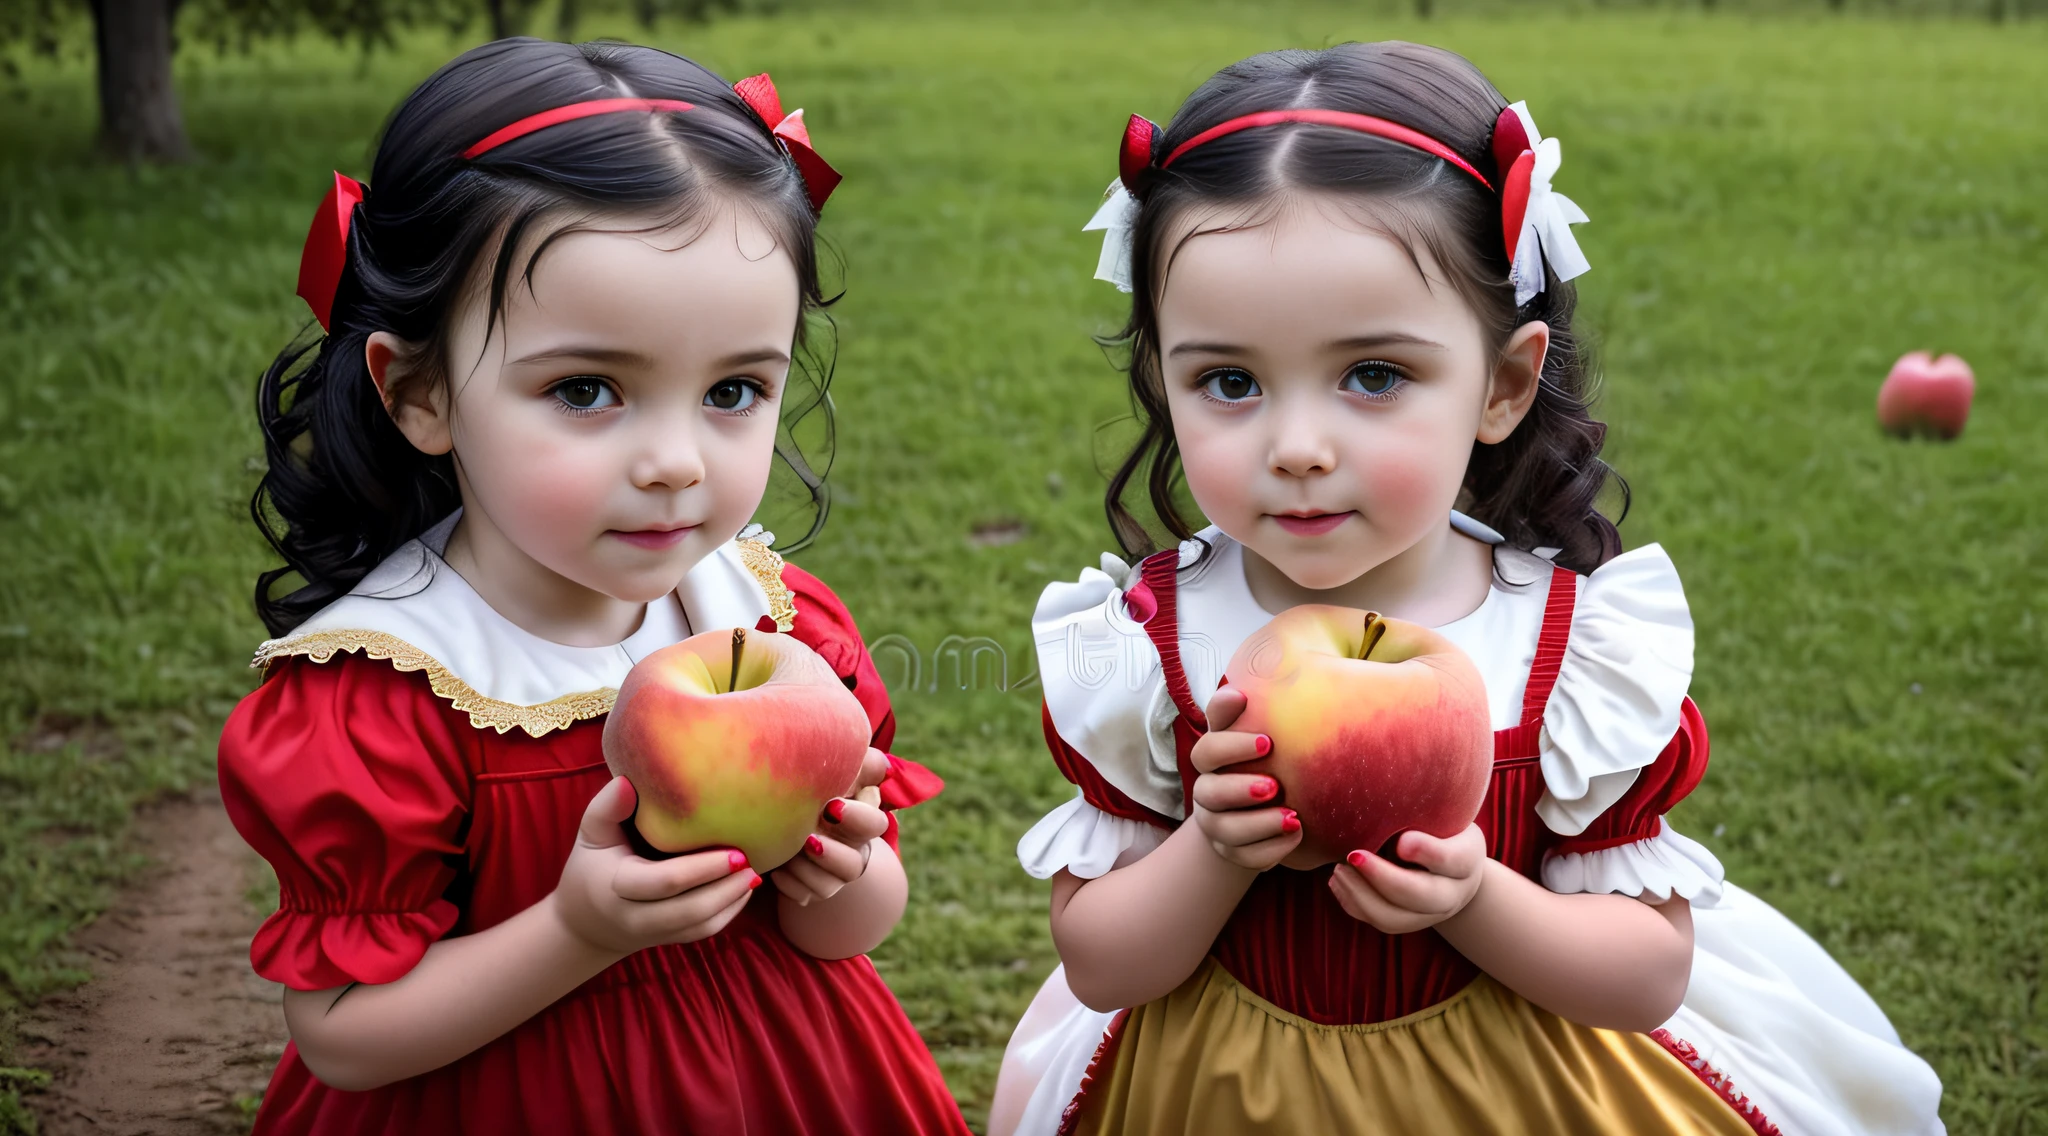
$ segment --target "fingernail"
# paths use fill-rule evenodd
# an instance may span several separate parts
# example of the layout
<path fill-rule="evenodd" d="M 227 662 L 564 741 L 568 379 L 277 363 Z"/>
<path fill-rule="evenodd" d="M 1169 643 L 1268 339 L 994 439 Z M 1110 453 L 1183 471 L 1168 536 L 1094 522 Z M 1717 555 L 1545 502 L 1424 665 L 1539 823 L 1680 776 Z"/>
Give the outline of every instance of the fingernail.
<path fill-rule="evenodd" d="M 1274 796 L 1277 791 L 1277 782 L 1271 778 L 1261 778 L 1254 783 L 1250 790 L 1251 795 L 1257 800 L 1265 800 Z"/>
<path fill-rule="evenodd" d="M 1363 850 L 1353 850 L 1346 858 L 1348 863 L 1356 869 L 1363 869 L 1368 855 Z"/>
<path fill-rule="evenodd" d="M 835 798 L 827 802 L 823 811 L 828 821 L 836 824 L 842 821 L 845 807 L 844 800 Z"/>
<path fill-rule="evenodd" d="M 1260 757 L 1266 756 L 1271 752 L 1272 744 L 1270 737 L 1264 734 L 1256 735 L 1254 745 L 1256 754 Z"/>
<path fill-rule="evenodd" d="M 750 891 L 761 886 L 763 879 L 757 872 L 748 883 L 747 887 Z"/>
<path fill-rule="evenodd" d="M 728 852 L 729 870 L 733 873 L 748 867 L 748 859 L 744 853 L 735 849 Z"/>
<path fill-rule="evenodd" d="M 1292 833 L 1298 831 L 1301 827 L 1298 815 L 1294 810 L 1288 809 L 1283 812 L 1282 829 L 1283 833 Z"/>
<path fill-rule="evenodd" d="M 824 849 L 822 842 L 819 837 L 814 834 L 806 837 L 804 846 L 806 853 L 813 857 L 821 856 Z"/>

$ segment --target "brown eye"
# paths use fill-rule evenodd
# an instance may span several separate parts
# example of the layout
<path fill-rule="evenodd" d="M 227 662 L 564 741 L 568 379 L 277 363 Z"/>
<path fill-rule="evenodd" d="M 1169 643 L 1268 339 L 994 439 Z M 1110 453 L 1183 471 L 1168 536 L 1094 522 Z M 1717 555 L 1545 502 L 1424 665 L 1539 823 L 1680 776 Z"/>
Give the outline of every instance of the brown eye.
<path fill-rule="evenodd" d="M 1201 388 L 1211 397 L 1223 402 L 1237 402 L 1259 395 L 1261 391 L 1257 381 L 1247 372 L 1235 369 L 1221 369 L 1206 373 Z"/>
<path fill-rule="evenodd" d="M 710 389 L 704 400 L 704 405 L 724 411 L 743 411 L 752 405 L 759 392 L 754 385 L 741 380 L 734 379 L 720 382 Z"/>
<path fill-rule="evenodd" d="M 575 376 L 555 385 L 550 392 L 566 407 L 577 410 L 594 410 L 616 405 L 620 401 L 605 380 L 590 376 Z"/>
<path fill-rule="evenodd" d="M 1407 380 L 1399 368 L 1391 364 L 1378 361 L 1369 361 L 1354 365 L 1346 374 L 1343 388 L 1372 397 L 1385 397 L 1391 395 Z"/>

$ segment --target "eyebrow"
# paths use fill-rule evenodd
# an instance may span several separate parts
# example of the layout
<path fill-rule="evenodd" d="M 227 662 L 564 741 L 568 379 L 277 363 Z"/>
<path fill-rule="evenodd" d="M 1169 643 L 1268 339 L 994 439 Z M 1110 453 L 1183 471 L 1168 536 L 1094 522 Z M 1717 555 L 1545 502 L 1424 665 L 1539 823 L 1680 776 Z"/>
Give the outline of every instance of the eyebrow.
<path fill-rule="evenodd" d="M 631 350 L 584 345 L 569 345 L 541 350 L 513 361 L 514 366 L 566 360 L 577 360 L 640 368 L 651 368 L 654 362 L 649 356 Z"/>
<path fill-rule="evenodd" d="M 569 345 L 535 352 L 513 361 L 514 365 L 525 365 L 566 360 L 586 361 L 651 370 L 656 362 L 649 356 L 632 350 L 583 345 Z M 787 353 L 777 348 L 764 347 L 740 352 L 716 361 L 714 369 L 733 369 L 760 363 L 786 363 L 790 361 Z"/>
<path fill-rule="evenodd" d="M 1389 346 L 1408 346 L 1428 350 L 1442 351 L 1447 349 L 1443 345 L 1434 341 L 1400 333 L 1386 333 L 1353 337 L 1332 341 L 1325 346 L 1333 350 L 1368 350 Z M 1188 355 L 1231 355 L 1244 353 L 1246 349 L 1240 345 L 1220 342 L 1187 342 L 1175 345 L 1168 353 L 1169 357 Z"/>

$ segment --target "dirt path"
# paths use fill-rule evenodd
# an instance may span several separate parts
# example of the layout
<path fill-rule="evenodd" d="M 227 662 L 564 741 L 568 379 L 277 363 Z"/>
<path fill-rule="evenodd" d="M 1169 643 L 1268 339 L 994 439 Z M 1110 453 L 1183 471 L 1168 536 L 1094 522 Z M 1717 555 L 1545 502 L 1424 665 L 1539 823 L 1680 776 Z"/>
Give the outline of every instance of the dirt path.
<path fill-rule="evenodd" d="M 179 1136 L 246 1132 L 249 1118 L 240 1104 L 262 1091 L 285 1041 L 278 987 L 253 975 L 248 960 L 249 941 L 262 916 L 252 908 L 246 894 L 260 863 L 240 840 L 210 785 L 187 798 L 168 799 L 137 814 L 137 835 L 158 866 L 129 889 L 108 913 L 73 939 L 93 959 L 94 980 L 77 990 L 47 999 L 25 1015 L 21 1025 L 25 1063 L 52 1071 L 52 1084 L 28 1099 L 47 1136 Z"/>

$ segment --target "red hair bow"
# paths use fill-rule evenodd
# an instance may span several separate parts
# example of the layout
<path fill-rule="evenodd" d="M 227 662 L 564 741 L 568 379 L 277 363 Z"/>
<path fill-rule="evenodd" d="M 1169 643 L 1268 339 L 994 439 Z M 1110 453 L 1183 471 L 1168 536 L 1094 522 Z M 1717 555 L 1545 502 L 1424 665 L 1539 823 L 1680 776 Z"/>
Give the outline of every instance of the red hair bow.
<path fill-rule="evenodd" d="M 347 257 L 348 239 L 354 208 L 364 199 L 363 185 L 336 171 L 332 184 L 317 210 L 303 248 L 296 292 L 309 306 L 324 332 L 329 330 L 333 303 Z"/>
<path fill-rule="evenodd" d="M 1502 183 L 1500 187 L 1504 243 L 1509 263 L 1514 263 L 1525 224 L 1535 158 L 1532 145 L 1520 118 L 1511 107 L 1502 111 L 1497 118 L 1491 148 Z"/>
<path fill-rule="evenodd" d="M 734 91 L 765 123 L 796 165 L 814 210 L 821 211 L 827 200 L 842 178 L 814 149 L 802 118 L 803 110 L 784 113 L 778 93 L 769 75 L 764 73 L 734 83 Z"/>

